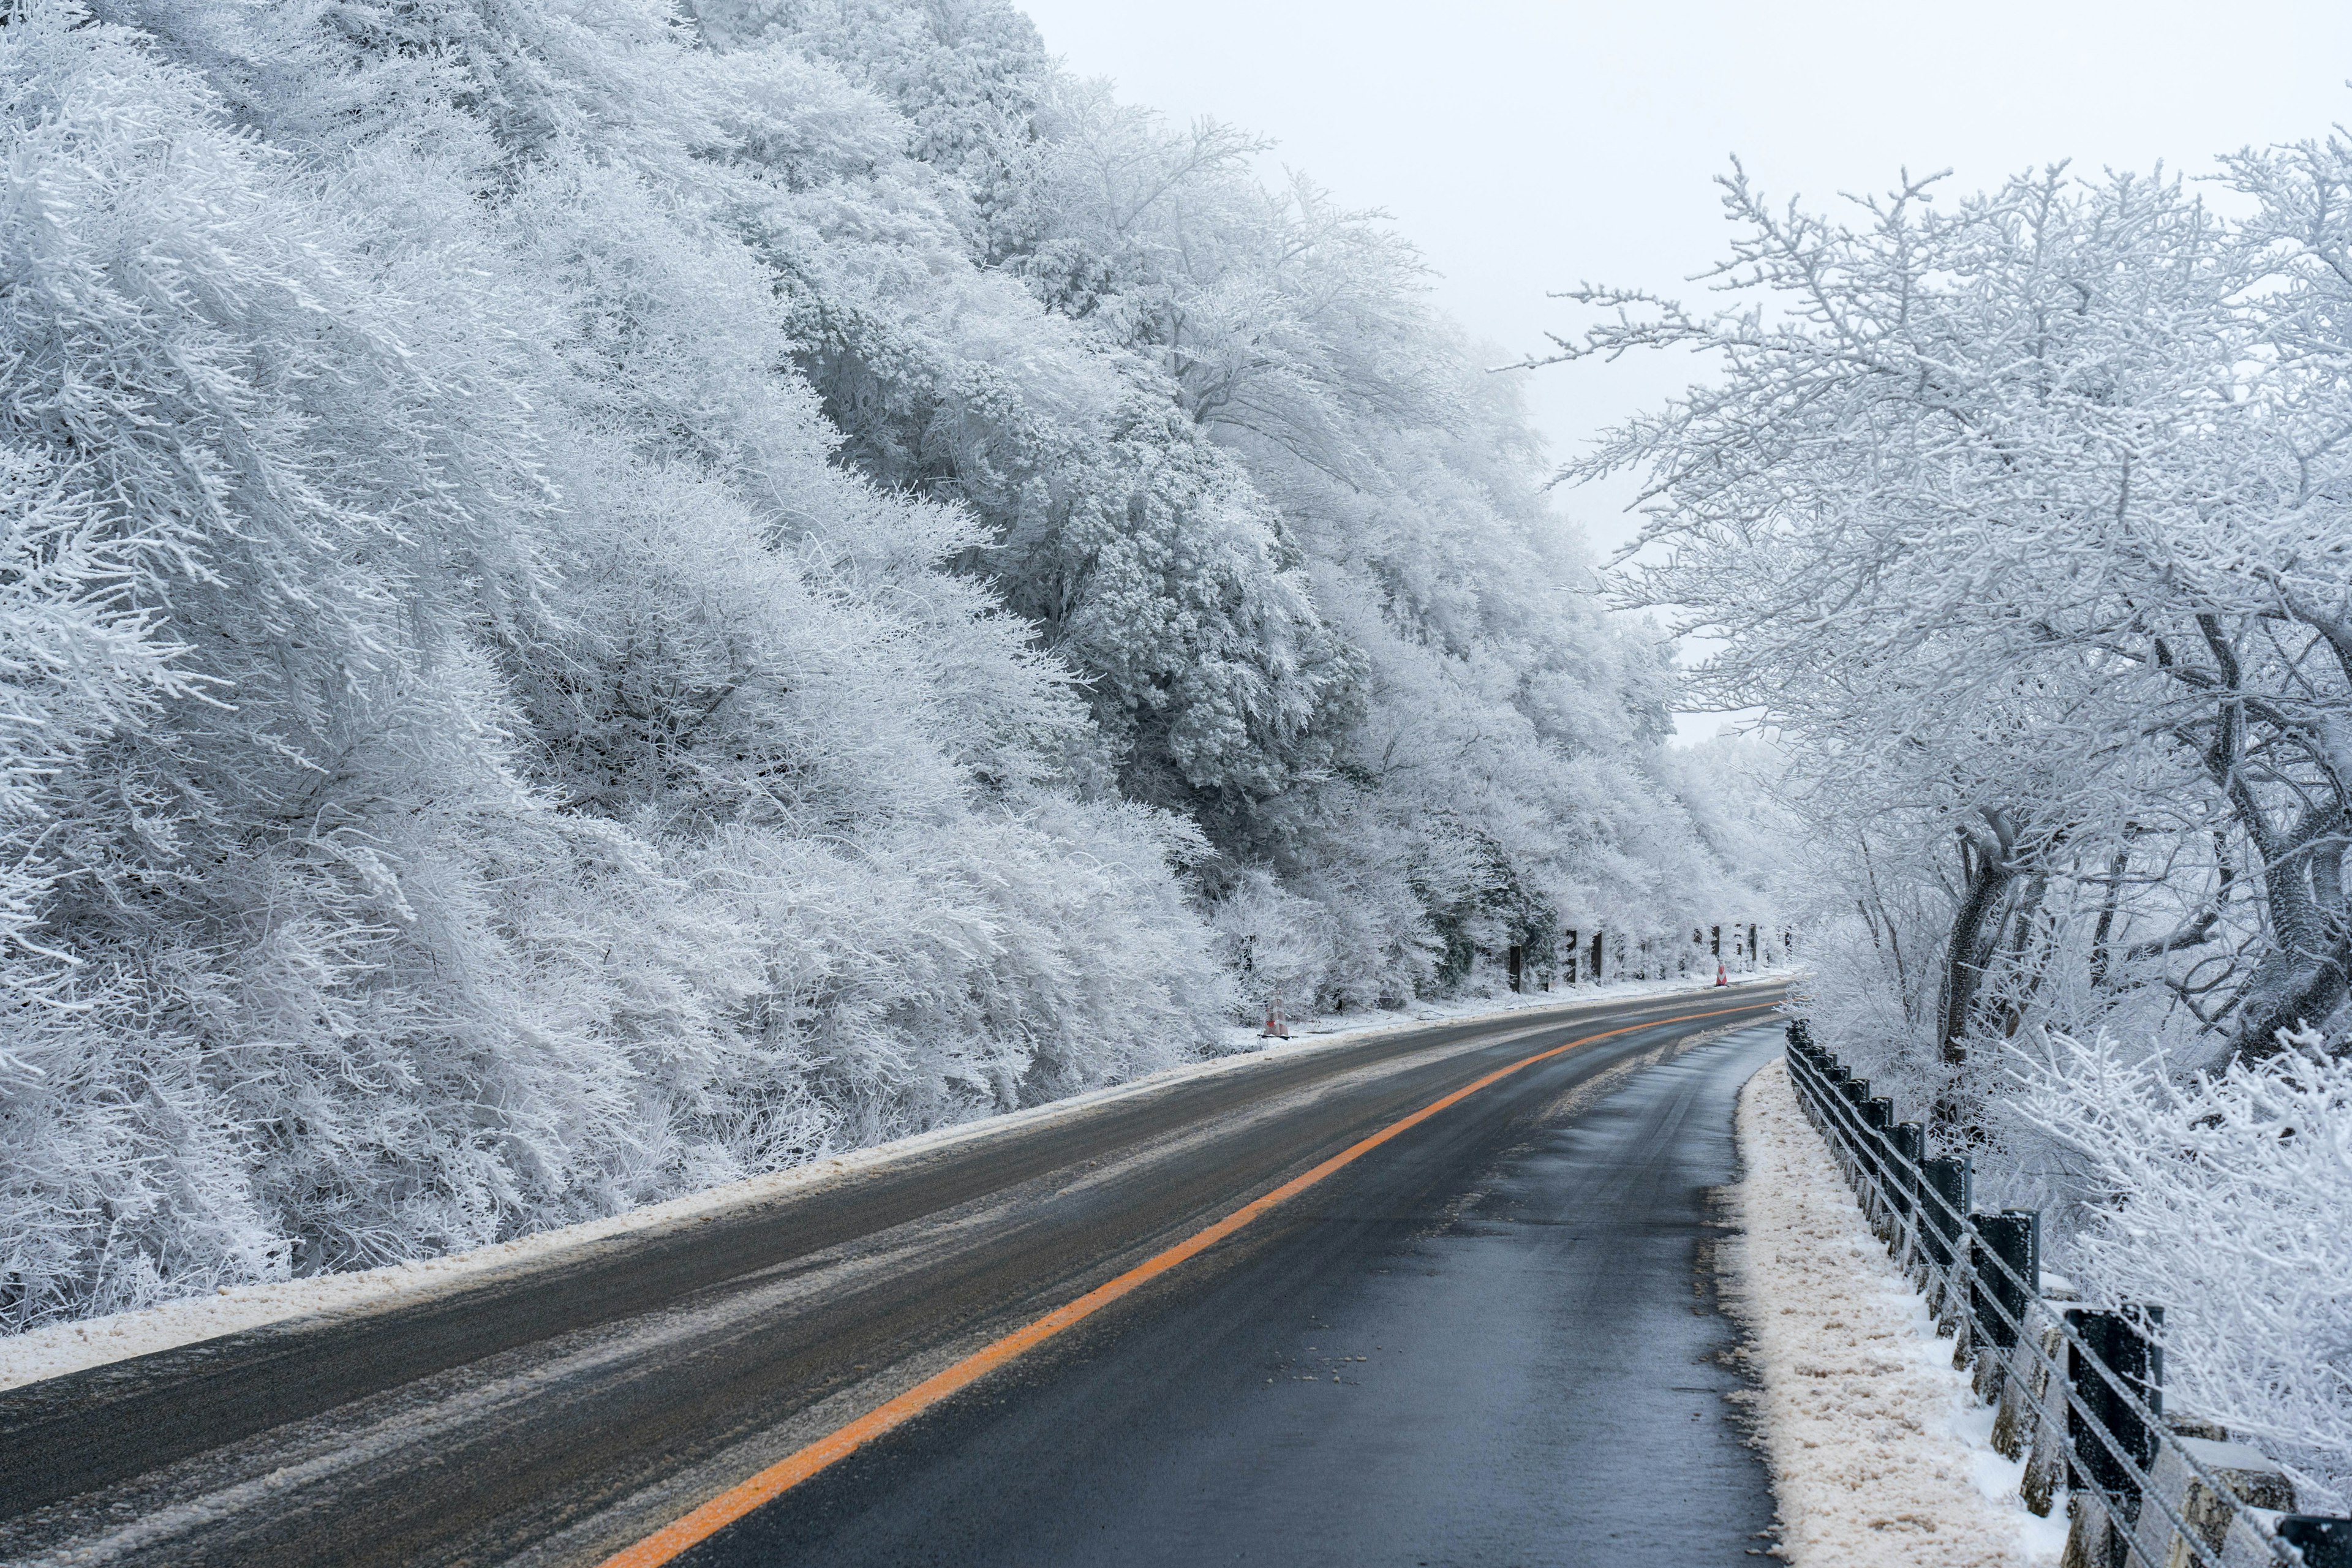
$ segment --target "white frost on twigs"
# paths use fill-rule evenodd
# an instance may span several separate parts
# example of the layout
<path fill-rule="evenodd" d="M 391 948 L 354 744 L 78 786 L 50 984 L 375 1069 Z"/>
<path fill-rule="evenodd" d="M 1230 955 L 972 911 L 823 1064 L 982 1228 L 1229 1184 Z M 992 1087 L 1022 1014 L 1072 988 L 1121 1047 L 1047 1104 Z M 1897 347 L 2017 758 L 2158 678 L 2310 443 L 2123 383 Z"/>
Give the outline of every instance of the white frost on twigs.
<path fill-rule="evenodd" d="M 1737 1310 L 1749 1330 L 1762 1441 L 1769 1461 L 1784 1531 L 1781 1556 L 1800 1568 L 1997 1568 L 2056 1562 L 2065 1527 L 2028 1513 L 2018 1496 L 2021 1468 L 1989 1447 L 1991 1413 L 1974 1400 L 1917 1295 L 1887 1258 L 1775 1062 L 1757 1074 L 1741 1094 L 1737 1123 L 1744 1173 L 1737 1195 L 1741 1232 L 1731 1247 Z"/>
<path fill-rule="evenodd" d="M 2053 1035 L 2048 1058 L 2025 1068 L 2020 1114 L 2065 1150 L 2087 1205 L 2070 1243 L 2070 1262 L 2098 1299 L 2158 1302 L 2166 1306 L 2169 1396 L 2266 1452 L 2285 1468 L 2306 1510 L 2336 1513 L 2352 1500 L 2352 1058 L 2327 1057 L 2313 1031 L 2289 1034 L 2281 1056 L 2177 1079 L 2147 1047 L 2102 1034 L 2084 1041 Z"/>

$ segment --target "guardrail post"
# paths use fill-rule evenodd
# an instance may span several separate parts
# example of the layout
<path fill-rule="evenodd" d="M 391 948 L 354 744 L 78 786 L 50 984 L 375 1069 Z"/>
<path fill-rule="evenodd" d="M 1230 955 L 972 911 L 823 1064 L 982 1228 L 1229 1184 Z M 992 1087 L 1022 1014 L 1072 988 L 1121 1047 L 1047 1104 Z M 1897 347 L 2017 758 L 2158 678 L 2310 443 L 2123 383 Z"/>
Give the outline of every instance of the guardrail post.
<path fill-rule="evenodd" d="M 2013 1426 L 2013 1439 L 2024 1452 L 2026 1466 L 2020 1489 L 2030 1512 L 2046 1519 L 2069 1472 L 2065 1451 L 2067 1432 L 2064 1365 L 2067 1350 L 2062 1323 L 2054 1317 L 2043 1317 L 2038 1344 L 2042 1355 L 2032 1363 L 2025 1391 L 2030 1396 Z M 1997 1415 L 1993 1437 L 1998 1446 L 2002 1435 L 2002 1424 Z"/>
<path fill-rule="evenodd" d="M 1968 1157 L 1938 1157 L 1920 1162 L 1922 1230 L 1930 1260 L 1938 1267 L 1948 1268 L 1954 1263 L 1955 1248 L 1966 1215 L 1969 1213 L 1972 1193 L 1972 1163 Z"/>
<path fill-rule="evenodd" d="M 2352 1518 L 2291 1515 L 2277 1520 L 2275 1528 L 2278 1540 L 2300 1549 L 2305 1568 L 2352 1568 Z"/>
<path fill-rule="evenodd" d="M 2039 1215 L 2037 1211 L 2010 1210 L 1974 1217 L 1975 1248 L 1971 1306 L 1979 1334 L 1990 1344 L 2001 1350 L 2014 1348 L 2029 1301 L 2040 1296 Z"/>
<path fill-rule="evenodd" d="M 1837 1086 L 1843 1099 L 1856 1113 L 1869 1094 L 1869 1080 L 1853 1076 L 1849 1073 Z M 1866 1152 L 1851 1135 L 1849 1123 L 1845 1118 L 1840 1118 L 1840 1141 L 1844 1147 L 1848 1161 L 1864 1170 L 1868 1169 Z"/>
<path fill-rule="evenodd" d="M 2005 1405 L 2014 1351 L 2029 1303 L 2039 1297 L 2039 1215 L 2033 1211 L 2012 1210 L 1972 1216 L 1969 1315 L 1972 1320 L 1970 1342 L 1978 1351 L 1973 1383 L 1978 1397 L 1997 1405 Z"/>
<path fill-rule="evenodd" d="M 1957 1333 L 1959 1327 L 1954 1289 L 1961 1265 L 1966 1261 L 1964 1236 L 1972 1200 L 1973 1171 L 1969 1157 L 1933 1158 L 1921 1163 L 1921 1228 L 1927 1254 L 1920 1281 L 1939 1333 Z"/>
<path fill-rule="evenodd" d="M 2138 1398 L 2154 1416 L 2161 1417 L 2162 1351 L 2152 1336 L 2163 1322 L 2161 1307 L 2137 1306 L 2112 1310 L 2069 1308 L 2063 1314 L 2080 1342 L 2067 1344 L 2066 1371 L 2071 1394 L 2065 1412 L 2073 1517 L 2061 1564 L 2096 1568 L 2123 1568 L 2130 1554 L 2127 1539 L 2143 1504 L 2141 1479 L 2154 1459 L 2156 1431 L 2126 1404 L 2125 1390 Z"/>
<path fill-rule="evenodd" d="M 1894 1185 L 1899 1212 L 1907 1215 L 1915 1207 L 1919 1165 L 1925 1153 L 1925 1131 L 1922 1122 L 1902 1121 L 1894 1124 L 1890 1130 L 1890 1137 L 1898 1167 Z"/>
<path fill-rule="evenodd" d="M 2068 1344 L 2067 1376 L 2077 1398 L 2068 1404 L 2068 1432 L 2076 1474 L 2099 1491 L 2124 1500 L 2127 1508 L 2136 1506 L 2139 1489 L 2134 1467 L 2143 1469 L 2152 1461 L 2156 1434 L 2126 1404 L 2116 1383 L 2136 1394 L 2154 1416 L 2162 1415 L 2162 1349 L 2152 1336 L 2162 1327 L 2163 1308 L 2145 1305 L 2114 1310 L 2068 1308 L 2063 1314 L 2082 1342 Z M 2121 1458 L 2090 1429 L 2095 1421 L 2124 1452 Z M 2114 1375 L 2115 1383 L 2091 1364 L 2084 1346 Z"/>
<path fill-rule="evenodd" d="M 1875 1178 L 1875 1185 L 1865 1206 L 1865 1215 L 1873 1220 L 1875 1233 L 1890 1247 L 1899 1240 L 1900 1232 L 1894 1221 L 1895 1211 L 1892 1191 L 1896 1177 L 1886 1156 L 1885 1140 L 1893 1124 L 1893 1102 L 1887 1096 L 1874 1096 L 1864 1100 L 1859 1109 L 1864 1128 L 1879 1135 L 1877 1139 L 1863 1138 L 1862 1157 Z"/>
<path fill-rule="evenodd" d="M 1893 1169 L 1888 1184 L 1895 1210 L 1895 1227 L 1889 1252 L 1906 1277 L 1913 1275 L 1921 1256 L 1918 1213 L 1921 1181 L 1919 1166 L 1925 1153 L 1925 1129 L 1919 1121 L 1895 1122 L 1888 1131 Z"/>
<path fill-rule="evenodd" d="M 2037 1447 L 2040 1421 L 2047 1394 L 2047 1373 L 2042 1357 L 2054 1354 L 2047 1341 L 2047 1330 L 2021 1314 L 2024 1328 L 2018 1345 L 2012 1345 L 2002 1359 L 2006 1372 L 1999 1391 L 1990 1441 L 1996 1451 L 2011 1460 L 2028 1461 Z M 2030 1463 L 2020 1489 L 2031 1500 L 2036 1485 Z M 2046 1514 L 2048 1504 L 2046 1495 L 2039 1511 Z"/>

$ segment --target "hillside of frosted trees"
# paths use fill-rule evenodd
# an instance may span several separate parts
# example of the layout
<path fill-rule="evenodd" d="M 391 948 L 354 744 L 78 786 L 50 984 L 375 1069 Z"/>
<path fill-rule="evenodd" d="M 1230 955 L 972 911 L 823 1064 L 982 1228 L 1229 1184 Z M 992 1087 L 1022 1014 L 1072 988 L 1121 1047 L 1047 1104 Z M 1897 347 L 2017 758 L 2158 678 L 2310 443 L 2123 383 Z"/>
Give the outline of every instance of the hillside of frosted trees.
<path fill-rule="evenodd" d="M 1648 565 L 1626 582 L 1632 602 L 1674 606 L 1721 649 L 1695 675 L 1709 701 L 1770 714 L 1815 850 L 1815 1027 L 1948 1151 L 1976 1158 L 1978 1205 L 2043 1208 L 2053 1259 L 2094 1299 L 2165 1304 L 2175 1405 L 2227 1423 L 2294 1467 L 2306 1507 L 2352 1507 L 2352 905 L 2344 873 L 2352 835 L 2352 140 L 2333 139 L 2226 157 L 2210 182 L 2050 170 L 1972 196 L 1927 180 L 1842 207 L 1769 201 L 1737 168 L 1722 184 L 1735 240 L 1710 281 L 1731 297 L 1705 313 L 1646 294 L 1587 289 L 1588 330 L 1560 339 L 1564 360 L 1654 347 L 1703 353 L 1720 374 L 1615 434 L 1565 478 L 1636 468 L 1649 488 Z"/>
<path fill-rule="evenodd" d="M 1201 1054 L 1278 984 L 1295 1008 L 1367 1008 L 1444 991 L 1514 942 L 1543 959 L 1563 922 L 1664 931 L 1758 903 L 1759 854 L 1687 755 L 1664 750 L 1671 671 L 1653 631 L 1604 612 L 1591 560 L 1542 499 L 1549 467 L 1502 378 L 1429 307 L 1413 250 L 1303 179 L 1268 184 L 1256 142 L 1212 124 L 1180 131 L 1060 70 L 1019 13 L 987 0 L 619 0 L 579 8 L 512 0 L 17 0 L 0 26 L 0 1329 L 270 1276 L 371 1265 L 587 1217 L 894 1133 L 1039 1100 Z"/>

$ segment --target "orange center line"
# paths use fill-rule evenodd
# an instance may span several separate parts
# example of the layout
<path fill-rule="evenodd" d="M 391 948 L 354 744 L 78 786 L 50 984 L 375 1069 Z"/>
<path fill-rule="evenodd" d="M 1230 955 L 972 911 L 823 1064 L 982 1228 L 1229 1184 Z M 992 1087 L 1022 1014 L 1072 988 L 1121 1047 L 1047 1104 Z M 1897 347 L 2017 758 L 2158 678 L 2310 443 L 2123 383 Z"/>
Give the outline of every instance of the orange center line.
<path fill-rule="evenodd" d="M 712 1499 L 665 1528 L 605 1560 L 600 1568 L 657 1568 L 863 1447 L 1150 1281 L 1174 1268 L 1376 1148 L 1503 1078 L 1584 1045 L 1643 1029 L 1756 1010 L 1753 1005 L 1651 1020 L 1574 1039 L 1497 1068 L 1361 1140 L 1188 1237 L 1043 1317 L 997 1340 Z"/>

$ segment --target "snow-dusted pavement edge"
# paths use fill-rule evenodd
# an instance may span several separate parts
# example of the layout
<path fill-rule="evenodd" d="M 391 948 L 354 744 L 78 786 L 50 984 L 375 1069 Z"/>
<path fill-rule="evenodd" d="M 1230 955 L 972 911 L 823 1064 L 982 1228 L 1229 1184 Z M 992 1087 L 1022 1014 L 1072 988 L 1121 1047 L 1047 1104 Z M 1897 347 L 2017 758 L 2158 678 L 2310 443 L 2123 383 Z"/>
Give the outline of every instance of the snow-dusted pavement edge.
<path fill-rule="evenodd" d="M 1950 1342 L 1937 1336 L 1924 1300 L 1909 1286 L 1870 1230 L 1820 1136 L 1802 1115 L 1781 1061 L 1771 1061 L 1742 1089 L 1737 1118 L 1743 1173 L 1734 1205 L 1740 1229 L 1727 1249 L 1730 1305 L 1749 1333 L 1748 1353 L 1759 1380 L 1755 1408 L 1783 1525 L 1780 1554 L 1799 1568 L 2013 1568 L 2057 1563 L 2065 1539 L 2065 1522 L 2033 1517 L 2018 1498 L 2022 1465 L 2004 1459 L 1989 1444 L 1993 1412 L 1973 1399 L 1966 1374 L 1952 1369 Z"/>
<path fill-rule="evenodd" d="M 1405 1013 L 1382 1015 L 1382 1023 L 1359 1025 L 1349 1016 L 1328 1016 L 1288 1024 L 1297 1037 L 1286 1044 L 1292 1047 L 1330 1037 L 1357 1040 L 1406 1027 L 1504 1017 L 1515 1012 L 1557 1009 L 1717 989 L 1711 975 L 1694 974 L 1667 980 L 1618 980 L 1549 992 L 1533 991 L 1518 994 L 1498 991 L 1441 1001 L 1415 1001 Z M 1231 1026 L 1225 1032 L 1224 1048 L 1231 1052 L 1260 1053 L 1267 1047 L 1255 1026 Z M 1742 985 L 1794 978 L 1809 972 L 1801 965 L 1763 967 L 1735 976 L 1732 984 Z"/>
<path fill-rule="evenodd" d="M 1314 1053 L 1430 1024 L 1507 1018 L 1521 1011 L 1583 1009 L 1657 994 L 1713 989 L 1696 976 L 1677 981 L 1617 982 L 1561 992 L 1416 1005 L 1411 1015 L 1350 1029 L 1326 1020 L 1299 1026 L 1298 1038 L 1262 1043 L 1247 1029 L 1230 1030 L 1226 1054 L 1024 1110 L 980 1119 L 835 1155 L 616 1215 L 455 1254 L 365 1270 L 236 1287 L 104 1317 L 49 1325 L 0 1339 L 0 1390 L 270 1324 L 379 1311 L 483 1283 L 497 1275 L 546 1266 L 618 1237 L 666 1233 L 734 1210 L 814 1190 L 909 1157 L 1076 1115 L 1117 1099 L 1184 1080 L 1246 1070 L 1271 1058 Z M 1743 984 L 1785 976 L 1797 971 L 1769 971 L 1740 976 Z"/>

